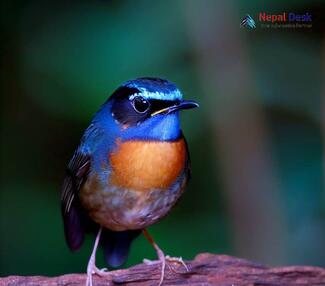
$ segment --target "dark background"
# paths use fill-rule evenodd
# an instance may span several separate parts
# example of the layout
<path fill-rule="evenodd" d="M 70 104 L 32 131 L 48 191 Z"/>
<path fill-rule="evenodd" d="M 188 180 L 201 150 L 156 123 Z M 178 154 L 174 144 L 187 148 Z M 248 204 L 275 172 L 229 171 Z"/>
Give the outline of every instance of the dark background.
<path fill-rule="evenodd" d="M 92 115 L 114 90 L 124 81 L 141 76 L 155 76 L 167 78 L 178 85 L 187 99 L 198 100 L 200 109 L 182 114 L 182 125 L 191 150 L 193 178 L 182 200 L 168 217 L 149 229 L 162 249 L 168 254 L 189 259 L 201 252 L 226 253 L 273 265 L 302 264 L 325 266 L 325 214 L 323 133 L 321 128 L 324 110 L 324 2 L 319 1 L 231 1 L 1 1 L 1 144 L 0 241 L 0 275 L 19 274 L 55 275 L 71 272 L 85 272 L 93 241 L 90 236 L 80 252 L 72 254 L 65 244 L 60 213 L 59 193 L 66 165 Z M 258 12 L 277 13 L 288 12 L 311 13 L 313 18 L 312 28 L 298 29 L 264 29 L 258 26 Z M 141 236 L 134 244 L 127 265 L 138 263 L 144 258 L 155 258 L 155 252 Z M 257 23 L 257 29 L 240 28 L 239 23 L 248 12 Z M 97 264 L 104 266 L 100 253 Z"/>

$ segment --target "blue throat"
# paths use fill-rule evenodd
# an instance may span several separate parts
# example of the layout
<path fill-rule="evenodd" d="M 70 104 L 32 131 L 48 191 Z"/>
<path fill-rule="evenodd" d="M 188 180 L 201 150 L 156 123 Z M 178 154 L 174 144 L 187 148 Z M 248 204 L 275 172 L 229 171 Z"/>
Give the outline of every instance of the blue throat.
<path fill-rule="evenodd" d="M 114 150 L 117 138 L 123 141 L 137 140 L 150 141 L 175 141 L 181 137 L 182 133 L 180 127 L 179 114 L 177 112 L 166 115 L 157 115 L 150 118 L 138 125 L 123 129 L 122 125 L 115 121 L 111 113 L 110 102 L 106 102 L 95 115 L 90 126 L 85 132 L 80 146 L 80 150 L 87 153 L 90 152 L 93 154 L 93 168 L 100 170 L 102 162 L 108 162 L 108 156 L 103 156 L 103 154 L 107 154 Z"/>
<path fill-rule="evenodd" d="M 179 117 L 179 113 L 177 112 L 166 115 L 157 115 L 150 118 L 138 125 L 128 127 L 124 129 L 122 125 L 115 121 L 111 113 L 111 106 L 110 102 L 106 102 L 102 107 L 95 115 L 93 121 L 98 128 L 103 130 L 104 141 L 109 142 L 119 137 L 122 141 L 134 140 L 157 141 L 174 141 L 180 138 L 181 134 L 180 124 Z"/>
<path fill-rule="evenodd" d="M 180 129 L 179 118 L 178 112 L 166 115 L 156 115 L 137 126 L 130 127 L 126 129 L 121 132 L 121 136 L 122 140 L 137 140 L 170 141 L 174 141 L 179 139 L 181 133 Z"/>

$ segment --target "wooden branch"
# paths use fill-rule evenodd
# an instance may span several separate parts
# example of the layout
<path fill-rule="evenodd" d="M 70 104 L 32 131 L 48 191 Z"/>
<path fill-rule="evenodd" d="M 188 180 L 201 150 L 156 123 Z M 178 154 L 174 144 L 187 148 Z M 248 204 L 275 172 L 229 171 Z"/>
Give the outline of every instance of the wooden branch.
<path fill-rule="evenodd" d="M 169 264 L 173 269 L 173 271 L 167 267 L 165 278 L 163 285 L 183 285 L 200 286 L 198 285 L 235 286 L 251 285 L 258 286 L 282 286 L 325 285 L 325 268 L 308 266 L 268 267 L 246 260 L 223 255 L 215 255 L 206 253 L 200 254 L 192 261 L 186 262 L 190 272 L 185 273 L 184 267 L 176 264 Z M 160 267 L 157 265 L 150 265 L 140 264 L 129 268 L 120 270 L 111 271 L 108 276 L 103 277 L 93 276 L 94 286 L 124 285 L 141 286 L 158 285 L 160 274 Z M 27 277 L 21 276 L 11 276 L 0 279 L 0 286 L 37 286 L 41 285 L 58 286 L 70 286 L 85 285 L 86 278 L 86 274 L 69 274 L 56 277 L 32 276 Z"/>

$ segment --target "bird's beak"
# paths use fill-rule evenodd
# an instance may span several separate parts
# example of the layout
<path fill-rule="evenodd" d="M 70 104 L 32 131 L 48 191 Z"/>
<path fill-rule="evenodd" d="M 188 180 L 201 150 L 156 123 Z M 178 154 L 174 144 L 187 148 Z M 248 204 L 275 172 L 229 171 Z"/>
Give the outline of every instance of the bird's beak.
<path fill-rule="evenodd" d="M 163 113 L 168 114 L 174 112 L 178 110 L 186 109 L 190 109 L 199 107 L 199 105 L 197 102 L 190 100 L 183 100 L 177 104 L 173 105 L 157 111 L 151 114 L 151 116 L 152 116 Z"/>

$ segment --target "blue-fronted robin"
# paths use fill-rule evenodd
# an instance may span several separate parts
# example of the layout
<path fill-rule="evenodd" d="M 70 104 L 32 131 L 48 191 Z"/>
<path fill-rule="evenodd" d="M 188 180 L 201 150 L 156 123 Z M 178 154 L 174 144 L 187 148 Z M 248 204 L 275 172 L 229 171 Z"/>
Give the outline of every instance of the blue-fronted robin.
<path fill-rule="evenodd" d="M 92 274 L 105 275 L 105 271 L 98 269 L 95 264 L 96 251 L 99 244 L 103 246 L 105 260 L 109 266 L 118 267 L 126 260 L 131 242 L 136 237 L 142 232 L 156 250 L 161 264 L 161 276 L 159 285 L 163 282 L 166 259 L 183 263 L 182 260 L 166 257 L 162 251 L 149 235 L 145 228 L 155 223 L 168 214 L 182 194 L 190 176 L 190 163 L 187 145 L 180 126 L 179 115 L 180 110 L 198 107 L 196 102 L 183 99 L 181 93 L 174 83 L 158 78 L 139 78 L 125 83 L 114 92 L 94 116 L 89 127 L 85 130 L 80 143 L 68 165 L 66 175 L 62 189 L 61 204 L 66 240 L 70 249 L 75 250 L 80 249 L 86 232 L 97 232 L 94 248 L 87 267 L 87 285 L 92 285 Z"/>

